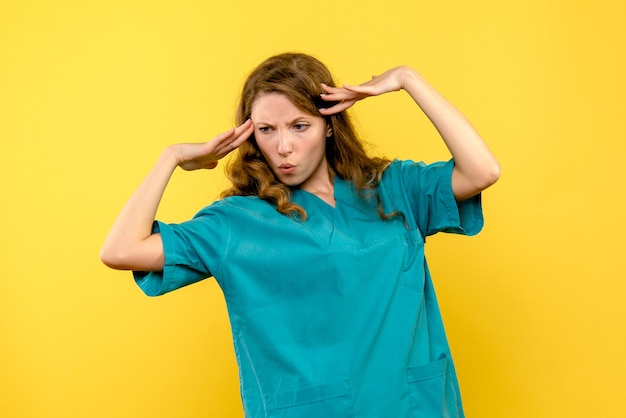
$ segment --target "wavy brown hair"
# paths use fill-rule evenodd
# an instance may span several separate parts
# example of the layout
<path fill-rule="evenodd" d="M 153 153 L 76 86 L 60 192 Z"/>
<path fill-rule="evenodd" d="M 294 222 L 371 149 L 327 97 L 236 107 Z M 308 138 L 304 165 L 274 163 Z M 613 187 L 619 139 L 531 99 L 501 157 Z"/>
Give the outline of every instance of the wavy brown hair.
<path fill-rule="evenodd" d="M 258 96 L 270 93 L 284 94 L 298 107 L 311 115 L 324 118 L 332 130 L 332 136 L 326 139 L 326 157 L 330 167 L 336 175 L 343 179 L 353 182 L 361 197 L 376 200 L 381 218 L 387 219 L 400 213 L 385 214 L 376 188 L 382 178 L 382 174 L 391 162 L 386 159 L 369 157 L 358 137 L 346 110 L 329 116 L 320 115 L 319 108 L 333 106 L 333 102 L 323 101 L 320 96 L 324 92 L 320 84 L 335 86 L 333 78 L 326 66 L 314 57 L 299 53 L 285 53 L 271 57 L 263 62 L 251 72 L 244 84 L 236 116 L 236 124 L 240 125 L 250 118 L 252 106 Z M 277 179 L 259 148 L 253 134 L 249 139 L 240 146 L 237 153 L 227 166 L 227 174 L 233 185 L 222 193 L 222 197 L 235 196 L 256 196 L 274 205 L 280 213 L 305 220 L 307 216 L 303 208 L 291 201 L 291 188 Z"/>

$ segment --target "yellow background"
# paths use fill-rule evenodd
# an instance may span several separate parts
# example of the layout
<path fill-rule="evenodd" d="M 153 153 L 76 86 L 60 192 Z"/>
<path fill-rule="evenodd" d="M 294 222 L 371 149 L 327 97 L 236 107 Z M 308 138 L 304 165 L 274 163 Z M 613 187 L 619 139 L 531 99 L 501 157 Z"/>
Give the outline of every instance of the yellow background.
<path fill-rule="evenodd" d="M 486 227 L 477 238 L 438 235 L 429 240 L 427 250 L 460 379 L 468 417 L 626 417 L 626 319 L 625 210 L 626 12 L 622 1 L 491 0 L 461 1 L 232 1 L 19 1 L 1 0 L 0 17 L 0 417 L 241 417 L 236 368 L 222 294 L 212 279 L 153 300 L 142 295 L 128 273 L 109 270 L 98 261 L 98 250 L 118 211 L 165 146 L 173 142 L 206 140 L 231 127 L 237 95 L 247 71 L 267 56 L 292 49 L 313 54 L 325 61 L 341 82 L 357 83 L 398 64 L 411 64 L 466 114 L 485 138 L 503 166 L 502 180 L 484 195 Z M 449 158 L 440 138 L 404 93 L 364 101 L 353 111 L 361 131 L 378 155 L 431 161 Z M 158 216 L 161 220 L 182 221 L 213 200 L 226 185 L 220 169 L 213 172 L 175 173 Z"/>

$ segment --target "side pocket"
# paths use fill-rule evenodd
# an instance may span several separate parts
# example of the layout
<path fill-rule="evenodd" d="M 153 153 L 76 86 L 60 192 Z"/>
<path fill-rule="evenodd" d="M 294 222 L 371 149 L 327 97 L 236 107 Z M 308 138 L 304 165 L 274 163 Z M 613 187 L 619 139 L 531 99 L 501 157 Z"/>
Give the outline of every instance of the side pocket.
<path fill-rule="evenodd" d="M 406 286 L 418 292 L 423 292 L 425 279 L 424 258 L 424 241 L 418 230 L 406 231 L 402 238 L 404 247 L 403 270 L 403 275 Z"/>
<path fill-rule="evenodd" d="M 349 418 L 354 417 L 350 384 L 348 380 L 344 381 L 271 394 L 265 396 L 268 418 L 337 417 L 344 417 Z"/>
<path fill-rule="evenodd" d="M 440 360 L 430 363 L 407 368 L 407 377 L 409 388 L 409 395 L 411 407 L 411 418 L 448 418 L 457 417 L 456 409 L 456 396 L 454 392 L 454 388 L 449 388 L 447 383 L 447 374 L 449 367 L 449 362 L 447 357 L 443 356 Z M 451 391 L 445 389 L 451 389 L 453 393 L 447 393 Z"/>

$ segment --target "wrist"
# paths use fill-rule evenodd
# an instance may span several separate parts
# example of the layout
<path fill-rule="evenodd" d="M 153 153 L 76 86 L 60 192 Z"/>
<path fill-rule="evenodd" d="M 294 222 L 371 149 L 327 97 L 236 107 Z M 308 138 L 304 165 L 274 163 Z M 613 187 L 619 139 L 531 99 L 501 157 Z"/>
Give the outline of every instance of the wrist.
<path fill-rule="evenodd" d="M 409 88 L 417 82 L 419 78 L 419 75 L 415 69 L 407 65 L 402 65 L 397 68 L 399 75 L 399 79 L 402 89 L 406 89 Z"/>
<path fill-rule="evenodd" d="M 179 164 L 179 154 L 176 145 L 168 145 L 162 152 L 157 163 L 158 165 L 170 167 L 173 171 Z"/>

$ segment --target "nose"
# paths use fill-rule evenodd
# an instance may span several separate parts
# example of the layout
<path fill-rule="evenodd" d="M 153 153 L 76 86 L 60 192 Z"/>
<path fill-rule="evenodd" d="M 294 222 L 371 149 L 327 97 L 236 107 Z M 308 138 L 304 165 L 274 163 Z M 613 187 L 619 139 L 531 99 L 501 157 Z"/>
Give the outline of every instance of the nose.
<path fill-rule="evenodd" d="M 282 130 L 278 130 L 278 136 L 277 151 L 281 156 L 285 156 L 289 154 L 293 151 L 292 146 L 291 139 L 288 133 L 281 129 Z"/>

